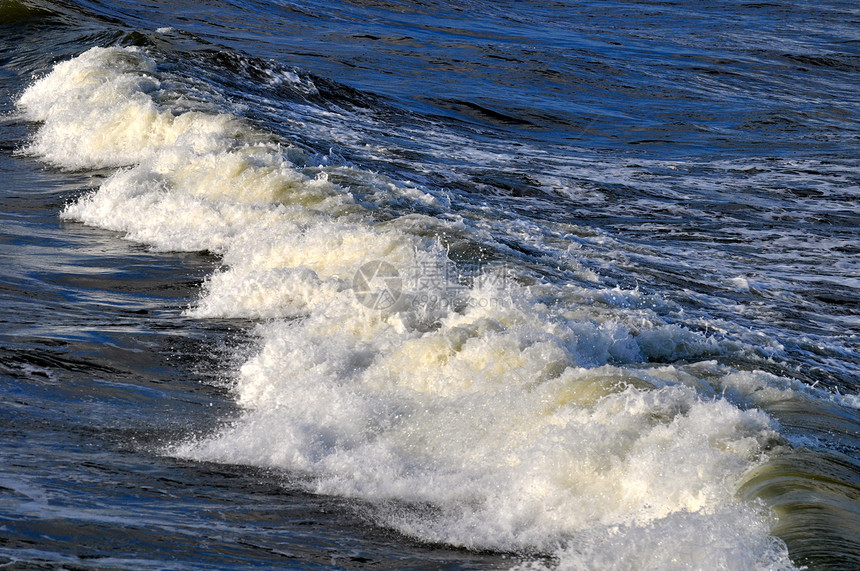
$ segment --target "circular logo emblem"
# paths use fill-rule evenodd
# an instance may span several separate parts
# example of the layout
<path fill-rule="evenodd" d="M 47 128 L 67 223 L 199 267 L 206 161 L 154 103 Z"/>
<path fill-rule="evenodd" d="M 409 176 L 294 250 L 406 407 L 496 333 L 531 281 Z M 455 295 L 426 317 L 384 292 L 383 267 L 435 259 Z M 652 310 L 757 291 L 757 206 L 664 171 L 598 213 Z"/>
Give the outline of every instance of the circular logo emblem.
<path fill-rule="evenodd" d="M 396 268 L 387 262 L 378 260 L 373 260 L 363 264 L 354 275 L 353 282 L 354 295 L 359 302 L 372 309 L 382 310 L 392 307 L 400 298 L 402 291 L 402 281 Z"/>

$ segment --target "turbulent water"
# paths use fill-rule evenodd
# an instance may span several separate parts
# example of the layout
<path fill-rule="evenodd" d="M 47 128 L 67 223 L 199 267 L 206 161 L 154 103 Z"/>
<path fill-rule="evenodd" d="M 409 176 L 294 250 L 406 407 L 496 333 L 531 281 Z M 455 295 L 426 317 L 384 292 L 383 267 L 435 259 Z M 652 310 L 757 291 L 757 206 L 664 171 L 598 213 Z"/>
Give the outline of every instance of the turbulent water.
<path fill-rule="evenodd" d="M 0 565 L 12 568 L 161 569 L 313 568 L 586 569 L 852 569 L 860 567 L 860 89 L 860 9 L 853 2 L 338 2 L 100 2 L 0 0 L 0 339 Z"/>

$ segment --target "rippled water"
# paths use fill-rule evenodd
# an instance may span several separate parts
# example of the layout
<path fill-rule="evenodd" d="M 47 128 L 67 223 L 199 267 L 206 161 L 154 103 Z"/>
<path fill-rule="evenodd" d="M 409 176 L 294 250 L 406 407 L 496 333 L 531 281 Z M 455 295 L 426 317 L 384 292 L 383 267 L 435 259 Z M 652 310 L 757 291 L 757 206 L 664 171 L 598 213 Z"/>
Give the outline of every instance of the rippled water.
<path fill-rule="evenodd" d="M 0 134 L 2 402 L 0 556 L 13 567 L 154 568 L 508 568 L 854 568 L 858 563 L 858 331 L 858 89 L 860 12 L 851 2 L 783 3 L 282 2 L 134 3 L 0 1 Z"/>

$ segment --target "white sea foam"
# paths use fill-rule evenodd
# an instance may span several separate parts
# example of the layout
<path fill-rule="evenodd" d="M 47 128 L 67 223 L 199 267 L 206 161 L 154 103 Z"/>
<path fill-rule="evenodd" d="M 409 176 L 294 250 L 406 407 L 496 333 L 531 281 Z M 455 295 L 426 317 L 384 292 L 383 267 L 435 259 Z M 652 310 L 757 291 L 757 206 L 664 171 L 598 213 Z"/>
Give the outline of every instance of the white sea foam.
<path fill-rule="evenodd" d="M 561 568 L 717 567 L 731 569 L 791 567 L 783 545 L 769 536 L 770 522 L 762 509 L 734 497 L 743 476 L 781 442 L 775 423 L 759 408 L 740 408 L 719 395 L 727 387 L 747 403 L 762 378 L 733 374 L 705 361 L 689 367 L 649 365 L 649 360 L 700 360 L 723 350 L 718 341 L 663 322 L 654 310 L 660 300 L 617 289 L 578 290 L 526 281 L 516 267 L 486 269 L 467 284 L 452 280 L 445 250 L 432 238 L 440 222 L 416 216 L 377 224 L 346 188 L 294 168 L 282 147 L 238 118 L 209 110 L 172 107 L 157 65 L 138 49 L 96 48 L 58 67 L 23 94 L 18 109 L 41 126 L 28 151 L 54 164 L 71 169 L 123 166 L 95 191 L 68 206 L 63 216 L 114 230 L 161 250 L 206 250 L 222 254 L 226 268 L 212 276 L 191 316 L 258 318 L 259 349 L 235 375 L 235 394 L 246 413 L 233 425 L 215 435 L 177 445 L 170 452 L 188 458 L 272 467 L 297 475 L 314 491 L 366 499 L 379 522 L 421 539 L 468 547 L 554 554 Z M 470 231 L 454 224 L 451 232 Z"/>

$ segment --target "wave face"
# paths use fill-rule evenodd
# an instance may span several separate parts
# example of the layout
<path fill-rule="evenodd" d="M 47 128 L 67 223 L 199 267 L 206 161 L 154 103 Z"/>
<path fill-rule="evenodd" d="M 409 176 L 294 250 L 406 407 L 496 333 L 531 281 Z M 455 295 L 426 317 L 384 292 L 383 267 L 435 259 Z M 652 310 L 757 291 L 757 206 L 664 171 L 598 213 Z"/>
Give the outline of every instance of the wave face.
<path fill-rule="evenodd" d="M 442 197 L 351 165 L 318 163 L 306 150 L 234 113 L 225 99 L 176 73 L 140 48 L 94 48 L 55 67 L 19 97 L 18 112 L 41 125 L 26 152 L 64 169 L 112 169 L 98 188 L 65 207 L 62 217 L 115 231 L 160 251 L 207 251 L 220 255 L 224 266 L 205 282 L 199 301 L 186 311 L 193 318 L 253 319 L 257 347 L 237 371 L 231 385 L 244 413 L 220 432 L 171 445 L 167 453 L 183 458 L 277 469 L 308 491 L 365 500 L 376 522 L 419 540 L 475 549 L 551 555 L 558 566 L 572 568 L 682 568 L 761 569 L 792 568 L 785 545 L 771 535 L 774 520 L 764 505 L 738 494 L 747 479 L 789 446 L 777 423 L 757 405 L 776 399 L 812 399 L 816 395 L 765 372 L 733 370 L 715 358 L 738 350 L 737 342 L 697 332 L 660 318 L 660 297 L 621 288 L 575 285 L 543 277 L 529 266 L 528 258 L 512 255 L 471 216 L 429 216 L 419 208 L 448 209 Z M 545 235 L 534 234 L 535 250 L 552 248 Z"/>

